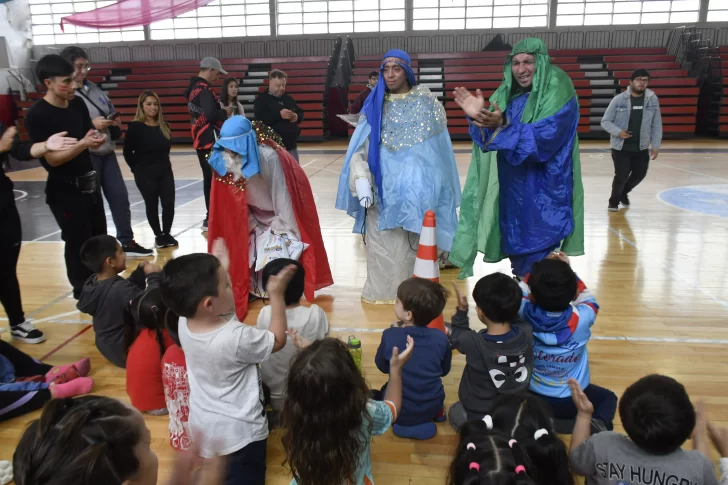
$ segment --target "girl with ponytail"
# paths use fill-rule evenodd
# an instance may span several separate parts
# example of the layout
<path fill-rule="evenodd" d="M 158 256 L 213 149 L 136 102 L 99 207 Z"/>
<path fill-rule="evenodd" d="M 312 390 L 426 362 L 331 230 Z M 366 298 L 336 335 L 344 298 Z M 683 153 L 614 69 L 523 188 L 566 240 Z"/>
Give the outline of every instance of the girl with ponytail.
<path fill-rule="evenodd" d="M 552 424 L 551 408 L 546 402 L 534 396 L 528 395 L 500 395 L 493 403 L 490 414 L 483 418 L 492 422 L 495 429 L 505 434 L 508 438 L 517 440 L 520 446 L 532 464 L 529 475 L 537 485 L 574 485 L 574 478 L 569 468 L 567 447 L 555 433 Z"/>
<path fill-rule="evenodd" d="M 485 419 L 480 421 L 471 421 L 464 424 L 460 429 L 460 441 L 449 472 L 447 485 L 534 485 L 534 481 L 529 477 L 532 466 L 517 440 L 509 438 L 506 434 L 494 429 L 492 420 Z"/>
<path fill-rule="evenodd" d="M 155 415 L 164 415 L 168 413 L 166 406 L 162 376 L 161 363 L 166 349 L 174 343 L 168 334 L 167 327 L 176 328 L 178 317 L 163 303 L 159 289 L 153 286 L 129 303 L 130 322 L 126 326 L 125 349 L 127 353 L 126 386 L 132 405 L 140 411 Z"/>

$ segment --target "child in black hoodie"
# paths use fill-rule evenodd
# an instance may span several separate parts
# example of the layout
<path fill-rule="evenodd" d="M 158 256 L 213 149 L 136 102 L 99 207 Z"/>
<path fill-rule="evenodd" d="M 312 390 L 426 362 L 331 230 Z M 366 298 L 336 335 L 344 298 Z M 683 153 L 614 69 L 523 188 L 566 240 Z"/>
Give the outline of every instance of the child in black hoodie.
<path fill-rule="evenodd" d="M 528 390 L 533 367 L 533 336 L 531 326 L 518 318 L 523 293 L 516 281 L 502 273 L 494 273 L 481 278 L 474 287 L 473 295 L 479 320 L 486 325 L 486 329 L 475 332 L 469 326 L 467 297 L 461 295 L 458 288 L 454 284 L 458 302 L 458 310 L 453 318 L 450 336 L 452 347 L 466 356 L 466 364 L 459 386 L 459 401 L 452 405 L 449 411 L 449 421 L 456 430 L 468 420 L 480 420 L 489 412 L 493 400 L 500 394 L 513 394 L 524 393 Z"/>
<path fill-rule="evenodd" d="M 124 349 L 125 332 L 128 319 L 127 314 L 129 303 L 143 292 L 147 286 L 158 286 L 162 268 L 154 263 L 143 261 L 127 280 L 118 275 L 126 270 L 126 256 L 117 240 L 113 236 L 102 235 L 89 238 L 81 248 L 81 260 L 94 274 L 84 284 L 77 306 L 78 310 L 93 316 L 93 327 L 96 335 L 95 342 L 98 349 L 105 358 L 115 365 L 122 368 L 126 368 L 126 357 Z"/>

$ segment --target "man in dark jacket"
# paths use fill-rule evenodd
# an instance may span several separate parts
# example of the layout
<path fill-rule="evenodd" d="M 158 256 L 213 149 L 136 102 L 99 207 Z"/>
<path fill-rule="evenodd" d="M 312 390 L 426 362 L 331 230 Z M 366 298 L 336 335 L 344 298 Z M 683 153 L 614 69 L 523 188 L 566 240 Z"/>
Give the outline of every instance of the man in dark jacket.
<path fill-rule="evenodd" d="M 0 225 L 3 229 L 3 236 L 0 240 L 0 302 L 5 310 L 11 327 L 11 334 L 13 339 L 32 344 L 41 343 L 46 339 L 42 332 L 25 320 L 17 275 L 17 264 L 22 242 L 21 220 L 16 207 L 12 181 L 5 175 L 4 170 L 8 160 L 8 153 L 18 160 L 29 160 L 44 156 L 48 151 L 69 149 L 77 144 L 78 140 L 65 137 L 66 131 L 50 136 L 47 141 L 39 143 L 25 142 L 20 141 L 15 127 L 6 128 L 0 121 Z"/>
<path fill-rule="evenodd" d="M 298 161 L 297 141 L 300 131 L 299 124 L 303 121 L 304 113 L 291 96 L 285 94 L 287 76 L 282 70 L 271 70 L 269 80 L 269 90 L 258 95 L 254 103 L 254 118 L 270 127 L 280 135 L 288 152 Z"/>
<path fill-rule="evenodd" d="M 376 85 L 378 80 L 378 71 L 371 71 L 368 76 L 368 83 L 366 88 L 360 93 L 356 99 L 352 102 L 349 110 L 351 114 L 358 114 L 363 107 L 364 103 Z"/>
<path fill-rule="evenodd" d="M 216 140 L 222 125 L 227 118 L 227 111 L 222 109 L 218 99 L 212 90 L 211 85 L 217 81 L 220 74 L 229 74 L 222 67 L 219 60 L 211 57 L 207 57 L 201 60 L 199 76 L 191 78 L 190 83 L 184 94 L 188 102 L 188 108 L 191 118 L 193 146 L 196 150 L 203 176 L 205 203 L 208 212 L 203 223 L 203 229 L 207 229 L 209 213 L 209 204 L 212 173 L 208 161 L 212 147 Z"/>

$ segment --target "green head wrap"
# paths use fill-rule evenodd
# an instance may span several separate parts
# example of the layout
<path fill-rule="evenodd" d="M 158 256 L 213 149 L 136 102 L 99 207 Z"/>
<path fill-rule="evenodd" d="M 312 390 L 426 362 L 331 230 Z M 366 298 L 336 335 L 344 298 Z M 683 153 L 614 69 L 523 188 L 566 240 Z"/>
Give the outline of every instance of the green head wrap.
<path fill-rule="evenodd" d="M 507 257 L 501 251 L 501 235 L 499 225 L 499 186 L 497 168 L 497 152 L 483 152 L 474 142 L 472 153 L 472 159 L 463 191 L 459 222 L 449 260 L 461 268 L 459 279 L 473 276 L 473 266 L 477 253 L 482 253 L 484 261 L 497 262 Z M 535 38 L 526 38 L 515 45 L 504 66 L 504 81 L 490 98 L 491 106 L 495 103 L 504 111 L 512 98 L 522 94 L 513 92 L 513 77 L 511 63 L 514 56 L 525 53 L 535 55 L 535 70 L 530 93 L 521 118 L 521 123 L 532 123 L 554 115 L 577 95 L 572 82 L 562 69 L 551 64 L 547 48 L 542 40 Z M 562 242 L 561 249 L 569 255 L 584 255 L 584 223 L 583 190 L 579 152 L 578 136 L 574 141 L 572 152 L 574 182 L 573 191 L 573 210 L 575 226 L 574 231 Z"/>
<path fill-rule="evenodd" d="M 489 99 L 492 105 L 495 101 L 501 109 L 505 110 L 512 97 L 514 80 L 511 64 L 513 57 L 520 54 L 532 54 L 535 58 L 535 71 L 529 97 L 521 119 L 521 123 L 531 123 L 555 114 L 569 101 L 576 95 L 572 81 L 563 70 L 551 64 L 550 58 L 547 47 L 541 39 L 535 38 L 526 38 L 515 45 L 511 53 L 507 56 L 504 66 L 504 81 Z"/>

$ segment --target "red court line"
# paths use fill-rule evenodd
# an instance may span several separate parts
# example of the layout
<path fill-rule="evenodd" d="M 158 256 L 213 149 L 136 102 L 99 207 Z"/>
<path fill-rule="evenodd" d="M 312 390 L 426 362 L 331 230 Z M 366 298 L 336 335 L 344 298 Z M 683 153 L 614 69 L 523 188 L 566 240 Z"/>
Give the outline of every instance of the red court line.
<path fill-rule="evenodd" d="M 92 325 L 88 325 L 74 335 L 52 350 L 47 354 L 39 360 L 44 361 L 53 355 L 58 351 L 67 345 L 87 331 L 92 328 Z"/>

